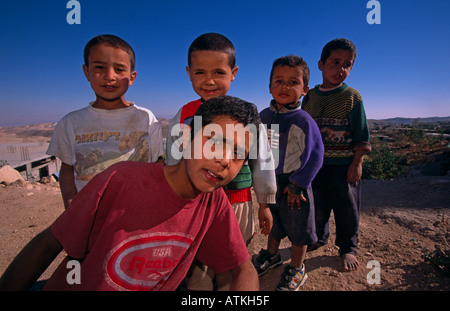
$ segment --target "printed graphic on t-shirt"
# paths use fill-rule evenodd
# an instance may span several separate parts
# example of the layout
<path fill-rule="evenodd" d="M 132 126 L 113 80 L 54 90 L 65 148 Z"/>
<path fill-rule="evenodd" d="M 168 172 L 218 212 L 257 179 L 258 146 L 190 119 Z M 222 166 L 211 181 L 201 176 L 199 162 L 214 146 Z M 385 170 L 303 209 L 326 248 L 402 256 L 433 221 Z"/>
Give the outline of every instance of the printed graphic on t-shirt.
<path fill-rule="evenodd" d="M 115 163 L 122 161 L 149 162 L 149 137 L 147 132 L 141 131 L 135 131 L 126 133 L 117 131 L 100 131 L 76 135 L 75 154 L 76 161 L 74 167 L 76 174 L 76 179 L 87 181 L 91 179 L 97 174 Z"/>
<path fill-rule="evenodd" d="M 173 271 L 178 265 L 185 255 L 193 241 L 193 238 L 182 233 L 172 233 L 162 232 L 136 236 L 122 243 L 110 252 L 106 260 L 106 267 L 109 284 L 119 289 L 124 290 L 156 290 L 163 286 Z"/>

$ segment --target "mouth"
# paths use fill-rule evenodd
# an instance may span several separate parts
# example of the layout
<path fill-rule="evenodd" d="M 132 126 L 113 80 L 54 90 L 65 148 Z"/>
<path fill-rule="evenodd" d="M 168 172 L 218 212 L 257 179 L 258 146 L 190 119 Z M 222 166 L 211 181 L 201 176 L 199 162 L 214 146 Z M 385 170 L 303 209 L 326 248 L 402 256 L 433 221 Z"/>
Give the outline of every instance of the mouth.
<path fill-rule="evenodd" d="M 117 87 L 112 85 L 102 85 L 102 89 L 103 88 L 107 91 L 112 91 L 116 89 L 117 89 Z"/>
<path fill-rule="evenodd" d="M 202 89 L 202 92 L 208 95 L 211 95 L 218 92 L 218 89 L 210 90 Z"/>
<path fill-rule="evenodd" d="M 338 80 L 343 78 L 345 76 L 341 73 L 337 73 L 335 76 L 335 79 L 339 79 Z"/>
<path fill-rule="evenodd" d="M 223 181 L 225 178 L 217 173 L 213 171 L 205 169 L 204 170 L 204 171 L 206 179 L 212 183 L 217 183 Z"/>

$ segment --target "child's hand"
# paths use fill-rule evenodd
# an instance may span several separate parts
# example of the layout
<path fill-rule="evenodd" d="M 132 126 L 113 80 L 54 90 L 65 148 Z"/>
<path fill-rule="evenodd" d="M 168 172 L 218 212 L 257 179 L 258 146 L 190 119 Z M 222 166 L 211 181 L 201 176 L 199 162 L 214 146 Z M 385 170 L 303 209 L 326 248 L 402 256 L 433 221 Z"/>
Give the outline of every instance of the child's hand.
<path fill-rule="evenodd" d="M 264 203 L 260 203 L 259 214 L 258 212 L 260 231 L 261 229 L 261 234 L 263 234 L 267 236 L 270 232 L 273 224 L 273 217 L 271 212 L 268 206 L 268 204 Z"/>
<path fill-rule="evenodd" d="M 350 183 L 355 183 L 361 179 L 363 170 L 362 165 L 364 160 L 365 150 L 358 150 L 354 151 L 354 156 L 353 160 L 348 169 L 347 176 L 347 182 Z"/>
<path fill-rule="evenodd" d="M 303 194 L 298 195 L 291 192 L 287 186 L 282 193 L 285 194 L 287 193 L 287 201 L 288 205 L 292 210 L 296 204 L 299 210 L 301 207 L 301 201 L 305 202 L 307 201 Z"/>
<path fill-rule="evenodd" d="M 354 183 L 360 180 L 362 176 L 362 164 L 356 163 L 352 163 L 349 167 L 347 174 L 347 182 L 350 183 Z"/>

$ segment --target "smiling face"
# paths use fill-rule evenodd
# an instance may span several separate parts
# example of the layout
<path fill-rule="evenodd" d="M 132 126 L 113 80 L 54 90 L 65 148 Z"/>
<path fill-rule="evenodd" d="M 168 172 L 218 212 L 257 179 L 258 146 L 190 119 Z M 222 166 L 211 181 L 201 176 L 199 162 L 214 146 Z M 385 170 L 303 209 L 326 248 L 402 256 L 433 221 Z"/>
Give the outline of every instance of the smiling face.
<path fill-rule="evenodd" d="M 309 89 L 308 85 L 304 85 L 303 75 L 303 71 L 300 66 L 296 66 L 278 65 L 273 70 L 272 80 L 270 82 L 269 89 L 276 103 L 278 109 L 286 105 L 296 103 L 299 101 L 302 96 L 306 95 Z"/>
<path fill-rule="evenodd" d="M 92 47 L 90 52 L 88 65 L 83 65 L 83 71 L 93 90 L 96 95 L 96 101 L 93 107 L 105 109 L 114 109 L 126 107 L 130 105 L 124 99 L 124 95 L 128 89 L 133 83 L 136 77 L 136 71 L 131 71 L 130 55 L 122 49 L 113 47 L 105 43 L 101 43 Z"/>
<path fill-rule="evenodd" d="M 318 65 L 320 70 L 322 71 L 323 81 L 322 88 L 332 88 L 340 86 L 343 83 L 350 73 L 355 59 L 355 55 L 349 50 L 340 49 L 336 49 L 331 52 L 329 56 L 324 63 L 320 60 Z"/>
<path fill-rule="evenodd" d="M 218 51 L 203 50 L 193 51 L 190 57 L 190 66 L 186 67 L 186 69 L 194 90 L 204 101 L 216 97 L 226 95 L 230 87 L 231 82 L 234 81 L 238 68 L 237 66 L 233 68 L 230 67 L 228 54 Z"/>

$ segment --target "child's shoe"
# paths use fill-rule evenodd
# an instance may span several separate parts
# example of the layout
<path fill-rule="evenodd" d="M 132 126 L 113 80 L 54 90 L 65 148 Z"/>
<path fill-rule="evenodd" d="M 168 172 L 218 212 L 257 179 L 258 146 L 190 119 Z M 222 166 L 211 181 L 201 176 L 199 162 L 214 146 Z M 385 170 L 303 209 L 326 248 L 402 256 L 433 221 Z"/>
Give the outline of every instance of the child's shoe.
<path fill-rule="evenodd" d="M 259 277 L 266 273 L 269 269 L 274 268 L 281 266 L 282 263 L 280 254 L 278 253 L 275 255 L 271 255 L 268 250 L 261 249 L 254 263 L 253 263 L 257 271 Z"/>
<path fill-rule="evenodd" d="M 307 279 L 307 275 L 305 272 L 305 266 L 303 263 L 302 268 L 294 268 L 289 265 L 285 267 L 285 270 L 282 275 L 279 283 L 275 291 L 298 291 L 301 286 L 305 283 Z"/>

